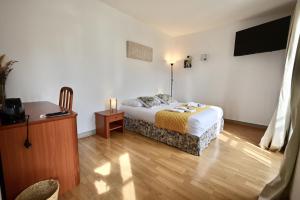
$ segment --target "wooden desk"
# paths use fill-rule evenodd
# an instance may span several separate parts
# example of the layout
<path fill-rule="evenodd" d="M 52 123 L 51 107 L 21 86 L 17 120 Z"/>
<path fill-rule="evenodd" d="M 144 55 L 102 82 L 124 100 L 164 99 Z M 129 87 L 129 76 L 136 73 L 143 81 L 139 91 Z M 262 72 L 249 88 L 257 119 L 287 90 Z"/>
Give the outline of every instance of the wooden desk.
<path fill-rule="evenodd" d="M 29 138 L 32 145 L 30 149 L 26 149 L 23 144 L 26 138 L 26 123 L 23 123 L 5 126 L 0 124 L 0 158 L 2 162 L 2 169 L 4 178 L 5 194 L 8 200 L 13 199 L 28 186 L 38 181 L 52 178 L 58 180 L 60 184 L 60 194 L 64 193 L 80 183 L 79 170 L 78 150 L 77 129 L 76 121 L 77 115 L 74 111 L 70 115 L 51 118 L 40 118 L 40 115 L 45 113 L 61 111 L 60 107 L 49 102 L 33 102 L 31 103 L 24 103 L 26 115 L 30 115 L 29 128 Z"/>

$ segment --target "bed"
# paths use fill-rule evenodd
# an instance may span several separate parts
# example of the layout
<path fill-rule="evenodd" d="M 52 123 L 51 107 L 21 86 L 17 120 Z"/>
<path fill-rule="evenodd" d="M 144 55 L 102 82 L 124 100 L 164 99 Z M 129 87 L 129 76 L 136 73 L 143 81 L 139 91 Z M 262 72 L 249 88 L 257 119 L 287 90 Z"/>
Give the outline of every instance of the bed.
<path fill-rule="evenodd" d="M 162 128 L 158 128 L 155 124 L 156 114 L 161 111 L 171 109 L 183 104 L 181 103 L 171 103 L 173 104 L 166 105 L 164 104 L 150 108 L 142 107 L 137 107 L 122 105 L 119 109 L 125 112 L 125 128 L 128 130 L 139 133 L 145 136 L 177 148 L 181 150 L 197 156 L 201 155 L 202 151 L 208 146 L 211 141 L 217 137 L 219 133 L 223 130 L 223 111 L 220 107 L 214 106 L 210 106 L 206 109 L 201 112 L 193 114 L 188 118 L 187 125 L 187 133 L 183 134 L 176 131 Z"/>

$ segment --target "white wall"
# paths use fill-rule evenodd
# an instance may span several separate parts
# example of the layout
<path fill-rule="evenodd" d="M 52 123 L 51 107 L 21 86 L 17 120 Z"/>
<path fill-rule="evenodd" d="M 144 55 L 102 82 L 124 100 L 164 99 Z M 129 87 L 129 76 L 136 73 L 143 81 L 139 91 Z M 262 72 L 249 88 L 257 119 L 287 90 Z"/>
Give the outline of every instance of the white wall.
<path fill-rule="evenodd" d="M 109 97 L 115 96 L 121 99 L 143 95 L 151 95 L 161 90 L 169 93 L 169 69 L 164 60 L 166 55 L 170 53 L 170 44 L 174 45 L 172 50 L 177 57 L 182 59 L 187 55 L 193 56 L 193 67 L 190 71 L 182 68 L 182 60 L 175 64 L 175 85 L 174 93 L 176 98 L 182 101 L 197 101 L 221 106 L 224 110 L 226 118 L 264 125 L 268 124 L 277 102 L 282 76 L 285 50 L 239 57 L 233 57 L 234 40 L 236 31 L 246 28 L 280 17 L 279 15 L 274 16 L 260 17 L 237 24 L 225 26 L 204 32 L 171 39 L 167 36 L 132 18 L 96 0 L 0 0 L 0 36 L 1 52 L 21 62 L 16 64 L 7 81 L 7 91 L 8 97 L 21 97 L 23 101 L 31 101 L 46 100 L 57 103 L 59 90 L 64 85 L 70 86 L 75 90 L 74 108 L 78 113 L 78 133 L 94 129 L 94 112 L 105 108 L 105 104 Z M 126 58 L 126 40 L 132 40 L 153 47 L 154 51 L 154 61 L 150 63 Z M 208 62 L 200 62 L 200 53 L 208 53 Z"/>
<path fill-rule="evenodd" d="M 224 110 L 225 114 L 225 118 L 240 121 L 264 125 L 268 124 L 275 109 L 277 102 L 283 73 L 285 56 L 285 50 L 237 57 L 233 56 L 236 30 L 237 31 L 247 28 L 288 15 L 288 13 L 259 17 L 236 24 L 224 26 L 204 32 L 178 37 L 174 39 L 173 53 L 176 59 L 181 60 L 175 64 L 175 97 L 182 101 L 189 101 L 191 100 L 221 106 Z M 193 67 L 190 69 L 184 69 L 182 60 L 188 55 L 193 56 Z M 204 53 L 208 54 L 208 61 L 204 62 L 200 62 L 200 55 Z"/>
<path fill-rule="evenodd" d="M 75 92 L 74 103 L 74 108 L 78 113 L 78 133 L 94 129 L 94 112 L 105 108 L 105 102 L 112 96 L 121 99 L 143 95 L 152 95 L 159 90 L 169 90 L 169 69 L 164 60 L 164 56 L 167 52 L 169 37 L 104 4 L 97 0 L 28 0 L 24 1 L 14 0 L 0 0 L 0 36 L 1 52 L 20 62 L 14 66 L 14 70 L 10 75 L 7 82 L 7 97 L 21 97 L 24 102 L 31 101 L 46 100 L 57 103 L 60 87 L 65 86 L 71 86 Z M 126 58 L 126 40 L 132 40 L 154 48 L 154 61 L 150 63 Z"/>

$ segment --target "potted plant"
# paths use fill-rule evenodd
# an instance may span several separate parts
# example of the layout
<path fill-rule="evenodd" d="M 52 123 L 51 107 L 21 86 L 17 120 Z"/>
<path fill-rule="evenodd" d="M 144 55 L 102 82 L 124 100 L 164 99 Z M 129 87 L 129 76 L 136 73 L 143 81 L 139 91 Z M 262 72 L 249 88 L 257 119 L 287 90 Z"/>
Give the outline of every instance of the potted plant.
<path fill-rule="evenodd" d="M 0 107 L 1 109 L 3 105 L 6 97 L 5 87 L 5 83 L 8 76 L 11 71 L 13 70 L 12 65 L 18 61 L 12 60 L 5 62 L 5 56 L 4 54 L 0 56 Z"/>

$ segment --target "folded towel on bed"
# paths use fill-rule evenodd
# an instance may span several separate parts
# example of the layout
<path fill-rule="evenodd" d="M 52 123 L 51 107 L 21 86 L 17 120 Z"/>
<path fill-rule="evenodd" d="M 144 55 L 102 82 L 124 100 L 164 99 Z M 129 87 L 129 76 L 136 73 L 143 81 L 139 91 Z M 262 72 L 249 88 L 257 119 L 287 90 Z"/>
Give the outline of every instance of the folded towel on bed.
<path fill-rule="evenodd" d="M 196 112 L 196 109 L 189 109 L 185 107 L 174 107 L 176 108 L 168 109 L 166 110 L 168 111 L 180 113 L 188 112 L 193 113 L 191 112 Z"/>
<path fill-rule="evenodd" d="M 183 110 L 185 112 L 196 112 L 196 111 L 195 107 L 180 106 L 174 108 L 178 110 Z"/>
<path fill-rule="evenodd" d="M 180 113 L 184 113 L 186 111 L 174 108 L 172 109 L 167 109 L 167 111 Z"/>
<path fill-rule="evenodd" d="M 188 102 L 186 105 L 189 107 L 201 107 L 199 108 L 204 107 L 207 105 L 203 104 L 194 102 Z"/>

